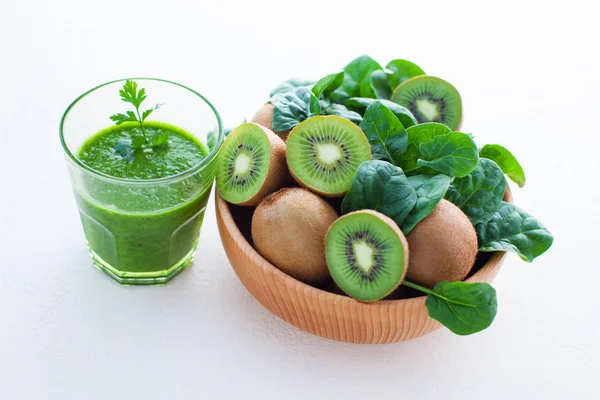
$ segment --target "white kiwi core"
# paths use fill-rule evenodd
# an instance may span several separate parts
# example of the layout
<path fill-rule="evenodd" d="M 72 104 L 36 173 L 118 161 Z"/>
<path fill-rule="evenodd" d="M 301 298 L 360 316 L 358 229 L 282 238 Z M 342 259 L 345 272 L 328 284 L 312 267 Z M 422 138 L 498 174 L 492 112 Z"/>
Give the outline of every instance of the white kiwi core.
<path fill-rule="evenodd" d="M 235 165 L 235 174 L 243 174 L 249 170 L 249 169 L 251 158 L 248 154 L 242 152 L 236 157 L 234 165 Z"/>
<path fill-rule="evenodd" d="M 360 241 L 353 244 L 353 249 L 357 260 L 357 264 L 365 273 L 369 273 L 374 264 L 373 259 L 373 248 L 368 244 L 364 241 Z"/>
<path fill-rule="evenodd" d="M 324 164 L 332 165 L 342 158 L 342 153 L 339 147 L 335 144 L 329 143 L 319 144 L 317 148 L 318 157 Z"/>
<path fill-rule="evenodd" d="M 428 100 L 424 99 L 416 100 L 416 105 L 418 110 L 425 118 L 429 120 L 433 120 L 440 115 L 437 104 Z"/>

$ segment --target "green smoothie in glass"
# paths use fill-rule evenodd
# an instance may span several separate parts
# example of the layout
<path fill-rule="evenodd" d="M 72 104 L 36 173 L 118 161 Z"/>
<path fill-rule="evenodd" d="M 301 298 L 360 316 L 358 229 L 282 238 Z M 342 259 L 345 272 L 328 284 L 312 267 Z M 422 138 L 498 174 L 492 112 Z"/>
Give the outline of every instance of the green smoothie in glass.
<path fill-rule="evenodd" d="M 139 79 L 134 81 L 114 82 L 96 88 L 76 100 L 66 112 L 61 125 L 61 138 L 67 154 L 74 189 L 86 238 L 94 264 L 119 282 L 125 284 L 154 284 L 167 282 L 193 262 L 205 209 L 214 178 L 216 154 L 223 139 L 219 119 L 213 107 L 200 95 L 180 85 L 160 80 Z M 67 133 L 82 124 L 87 125 L 84 118 L 70 118 L 78 106 L 98 90 L 104 91 L 108 85 L 129 107 L 125 106 L 124 113 L 104 115 L 109 124 L 98 131 L 69 140 Z M 216 145 L 210 151 L 204 144 L 211 125 L 195 120 L 196 115 L 187 116 L 183 104 L 188 105 L 181 95 L 189 102 L 192 98 L 206 109 L 204 113 L 212 117 L 211 124 L 217 127 Z M 144 110 L 147 93 L 156 93 L 165 104 Z M 146 92 L 136 81 L 156 90 Z M 189 130 L 178 124 L 178 120 L 194 129 Z M 159 117 L 164 114 L 168 122 L 162 122 Z M 92 107 L 97 102 L 91 101 L 86 108 Z M 197 117 L 203 116 L 198 106 Z M 166 112 L 171 106 L 177 109 Z M 114 88 L 123 85 L 120 91 Z"/>

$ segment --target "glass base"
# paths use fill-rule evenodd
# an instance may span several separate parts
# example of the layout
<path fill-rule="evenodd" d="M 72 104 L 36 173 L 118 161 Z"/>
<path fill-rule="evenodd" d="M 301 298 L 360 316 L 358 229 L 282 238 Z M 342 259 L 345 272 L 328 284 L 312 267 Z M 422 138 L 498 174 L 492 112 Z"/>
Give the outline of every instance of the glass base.
<path fill-rule="evenodd" d="M 119 271 L 106 262 L 100 257 L 90 248 L 89 253 L 92 259 L 94 266 L 105 273 L 113 279 L 122 285 L 157 285 L 166 284 L 181 272 L 187 268 L 193 263 L 196 253 L 196 247 L 194 247 L 185 257 L 172 267 L 166 270 L 150 272 L 131 272 Z"/>

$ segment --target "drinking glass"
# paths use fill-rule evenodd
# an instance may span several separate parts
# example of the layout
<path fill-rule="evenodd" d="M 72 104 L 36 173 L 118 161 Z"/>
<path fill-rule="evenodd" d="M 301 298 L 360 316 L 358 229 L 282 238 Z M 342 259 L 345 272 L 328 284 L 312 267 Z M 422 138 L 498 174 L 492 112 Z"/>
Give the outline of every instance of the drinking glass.
<path fill-rule="evenodd" d="M 157 179 L 139 180 L 117 178 L 93 169 L 82 162 L 78 156 L 79 150 L 87 139 L 114 124 L 108 117 L 125 108 L 118 94 L 126 79 L 109 82 L 92 89 L 77 98 L 65 111 L 60 124 L 60 138 L 66 157 L 71 181 L 93 264 L 121 284 L 164 284 L 193 263 L 204 214 L 216 171 L 216 157 L 224 138 L 221 120 L 214 106 L 201 94 L 181 84 L 160 79 L 144 78 L 131 78 L 149 94 L 145 104 L 161 103 L 161 107 L 152 113 L 148 120 L 157 121 L 183 129 L 205 146 L 206 156 L 194 166 L 176 175 Z M 207 144 L 210 130 L 213 143 Z"/>

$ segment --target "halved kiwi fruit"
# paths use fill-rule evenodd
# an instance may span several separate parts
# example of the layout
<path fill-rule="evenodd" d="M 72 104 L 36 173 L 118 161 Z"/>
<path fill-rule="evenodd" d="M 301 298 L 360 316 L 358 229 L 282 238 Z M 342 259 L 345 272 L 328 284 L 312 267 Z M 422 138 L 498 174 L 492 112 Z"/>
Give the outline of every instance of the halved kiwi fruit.
<path fill-rule="evenodd" d="M 442 199 L 430 214 L 421 221 L 415 227 L 407 236 L 410 249 L 410 269 L 407 275 L 409 280 L 432 289 L 439 281 L 459 281 L 466 278 L 474 264 L 478 250 L 477 236 L 474 228 L 469 219 L 457 206 L 446 200 Z"/>
<path fill-rule="evenodd" d="M 315 284 L 325 281 L 329 276 L 325 255 L 325 236 L 329 227 L 338 217 L 338 213 L 323 199 L 314 193 L 302 188 L 284 188 L 264 198 L 255 210 L 252 220 L 251 232 L 254 246 L 258 252 L 277 267 L 291 276 L 306 283 Z"/>
<path fill-rule="evenodd" d="M 455 87 L 440 78 L 424 75 L 414 77 L 403 82 L 396 88 L 392 96 L 392 101 L 409 109 L 415 117 L 419 123 L 428 122 L 436 122 L 444 124 L 454 131 L 459 128 L 462 118 L 462 103 L 460 95 Z"/>
<path fill-rule="evenodd" d="M 217 159 L 216 181 L 219 194 L 228 202 L 240 205 L 256 205 L 267 195 L 284 186 L 290 180 L 285 160 L 285 143 L 270 130 L 254 123 L 244 123 L 232 131 L 223 144 Z"/>
<path fill-rule="evenodd" d="M 403 234 L 393 220 L 378 212 L 370 210 L 361 210 L 344 215 L 333 223 L 326 236 L 326 254 L 327 264 L 334 281 L 345 293 L 358 300 L 366 302 L 373 301 L 384 298 L 398 287 L 406 275 L 409 264 L 409 247 Z"/>
<path fill-rule="evenodd" d="M 344 195 L 350 187 L 358 166 L 363 162 L 371 158 L 369 142 L 360 128 L 347 119 L 337 116 L 314 116 L 300 123 L 292 130 L 288 138 L 286 151 L 288 167 L 295 180 L 301 185 L 326 197 L 338 197 Z"/>

